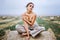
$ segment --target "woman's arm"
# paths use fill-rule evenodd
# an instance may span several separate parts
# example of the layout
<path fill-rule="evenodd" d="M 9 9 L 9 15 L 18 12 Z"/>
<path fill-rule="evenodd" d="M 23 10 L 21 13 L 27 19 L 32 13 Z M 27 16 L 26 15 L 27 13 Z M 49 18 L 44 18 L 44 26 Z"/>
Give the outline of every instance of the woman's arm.
<path fill-rule="evenodd" d="M 28 20 L 27 15 L 22 15 L 22 21 L 23 19 L 26 23 L 30 24 L 32 23 Z"/>
<path fill-rule="evenodd" d="M 36 17 L 35 13 L 33 17 L 31 20 L 31 23 L 27 18 L 27 16 L 26 18 L 24 14 L 22 17 L 22 19 L 27 23 L 32 26 L 34 24 Z"/>
<path fill-rule="evenodd" d="M 27 37 L 29 38 L 29 34 L 28 25 L 24 20 L 24 27 L 27 33 Z"/>
<path fill-rule="evenodd" d="M 36 19 L 36 15 L 35 14 L 31 20 L 31 27 L 33 25 Z"/>

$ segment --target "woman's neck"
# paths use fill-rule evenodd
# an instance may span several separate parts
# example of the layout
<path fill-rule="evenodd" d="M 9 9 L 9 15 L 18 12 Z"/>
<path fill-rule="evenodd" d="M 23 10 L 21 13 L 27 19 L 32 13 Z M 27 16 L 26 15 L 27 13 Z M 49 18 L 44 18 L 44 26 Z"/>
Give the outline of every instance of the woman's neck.
<path fill-rule="evenodd" d="M 28 14 L 31 14 L 33 12 L 31 11 L 27 11 Z"/>

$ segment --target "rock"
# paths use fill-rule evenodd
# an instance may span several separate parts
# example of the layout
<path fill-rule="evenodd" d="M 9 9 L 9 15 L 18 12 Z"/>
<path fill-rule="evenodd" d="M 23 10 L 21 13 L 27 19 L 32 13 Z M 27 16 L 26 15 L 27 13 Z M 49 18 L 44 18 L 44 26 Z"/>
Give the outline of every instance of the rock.
<path fill-rule="evenodd" d="M 48 32 L 50 32 L 50 34 L 53 39 L 53 40 L 57 40 L 56 39 L 55 35 L 52 29 L 50 28 L 49 27 Z"/>
<path fill-rule="evenodd" d="M 43 40 L 53 40 L 53 38 L 50 33 L 51 32 L 45 31 L 41 33 L 41 35 L 40 39 Z"/>
<path fill-rule="evenodd" d="M 21 39 L 20 34 L 19 36 L 17 31 L 9 31 L 11 32 L 7 35 L 7 37 L 8 35 L 7 40 L 22 40 L 22 37 Z"/>
<path fill-rule="evenodd" d="M 51 36 L 50 32 L 46 31 L 42 31 L 44 32 L 41 32 L 41 34 L 39 34 L 34 38 L 30 36 L 30 40 L 53 40 L 53 38 Z M 25 40 L 25 37 L 23 37 L 19 34 L 18 33 L 17 31 L 10 31 L 8 35 L 7 36 L 7 40 Z"/>

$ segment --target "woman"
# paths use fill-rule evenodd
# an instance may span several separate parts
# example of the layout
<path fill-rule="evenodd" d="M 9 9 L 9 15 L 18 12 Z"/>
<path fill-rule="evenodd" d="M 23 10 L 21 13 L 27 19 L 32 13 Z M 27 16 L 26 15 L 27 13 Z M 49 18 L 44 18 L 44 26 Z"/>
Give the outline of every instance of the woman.
<path fill-rule="evenodd" d="M 34 37 L 39 33 L 40 33 L 41 28 L 42 30 L 46 30 L 45 29 L 44 27 L 39 27 L 35 24 L 36 20 L 35 22 L 36 18 L 37 15 L 32 11 L 34 7 L 34 4 L 31 2 L 30 2 L 26 5 L 27 11 L 26 12 L 22 14 L 22 19 L 24 23 L 24 26 L 18 25 L 16 27 L 17 31 L 21 33 L 23 34 L 21 35 L 27 35 L 27 37 L 25 38 L 29 39 L 29 34 L 30 34 Z M 39 31 L 38 32 L 38 30 L 39 30 Z M 35 33 L 36 33 L 36 34 L 35 35 Z"/>

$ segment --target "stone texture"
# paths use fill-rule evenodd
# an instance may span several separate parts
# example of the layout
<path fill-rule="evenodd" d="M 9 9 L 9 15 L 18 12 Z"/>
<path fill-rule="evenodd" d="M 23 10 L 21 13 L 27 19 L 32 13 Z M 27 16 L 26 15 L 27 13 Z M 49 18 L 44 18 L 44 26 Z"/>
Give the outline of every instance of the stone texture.
<path fill-rule="evenodd" d="M 48 32 L 50 32 L 50 34 L 53 39 L 53 40 L 57 40 L 56 39 L 55 35 L 52 29 L 50 28 L 49 27 Z"/>
<path fill-rule="evenodd" d="M 34 38 L 30 36 L 30 40 L 54 40 L 53 37 L 52 37 L 50 32 L 48 31 L 44 31 L 39 34 Z M 7 40 L 25 40 L 25 37 L 23 37 L 19 34 L 18 33 L 17 31 L 10 31 L 8 35 L 7 36 Z"/>

